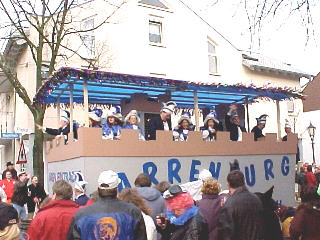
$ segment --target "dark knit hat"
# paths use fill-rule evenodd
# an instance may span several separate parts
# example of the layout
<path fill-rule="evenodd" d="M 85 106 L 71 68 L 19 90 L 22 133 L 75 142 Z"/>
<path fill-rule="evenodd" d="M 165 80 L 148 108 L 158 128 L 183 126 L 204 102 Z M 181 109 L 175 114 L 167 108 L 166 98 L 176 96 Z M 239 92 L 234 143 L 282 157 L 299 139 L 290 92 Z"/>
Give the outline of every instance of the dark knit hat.
<path fill-rule="evenodd" d="M 0 203 L 0 230 L 2 230 L 8 226 L 10 225 L 17 224 L 18 222 L 18 214 L 14 207 L 11 205 L 1 202 Z"/>

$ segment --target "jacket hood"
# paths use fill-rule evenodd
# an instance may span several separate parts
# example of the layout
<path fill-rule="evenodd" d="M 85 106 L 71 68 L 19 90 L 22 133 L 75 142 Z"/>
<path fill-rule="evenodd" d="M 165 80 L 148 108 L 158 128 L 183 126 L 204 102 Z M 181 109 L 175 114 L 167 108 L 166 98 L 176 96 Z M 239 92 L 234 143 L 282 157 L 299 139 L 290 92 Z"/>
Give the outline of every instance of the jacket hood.
<path fill-rule="evenodd" d="M 156 189 L 151 187 L 138 187 L 137 190 L 138 194 L 143 198 L 149 201 L 153 201 L 158 199 L 158 198 L 162 197 L 160 192 Z"/>

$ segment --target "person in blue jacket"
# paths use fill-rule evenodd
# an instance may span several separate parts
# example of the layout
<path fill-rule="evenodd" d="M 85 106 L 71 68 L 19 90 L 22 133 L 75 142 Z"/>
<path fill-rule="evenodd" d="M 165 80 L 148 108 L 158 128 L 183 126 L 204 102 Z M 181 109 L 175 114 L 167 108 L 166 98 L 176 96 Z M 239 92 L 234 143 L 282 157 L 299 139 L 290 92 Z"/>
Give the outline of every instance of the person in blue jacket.
<path fill-rule="evenodd" d="M 89 198 L 85 193 L 86 185 L 89 183 L 84 180 L 84 177 L 81 172 L 76 172 L 76 176 L 77 176 L 76 180 L 74 184 L 74 188 L 75 202 L 81 206 L 85 206 L 87 203 L 89 199 Z"/>
<path fill-rule="evenodd" d="M 142 130 L 138 125 L 140 122 L 140 118 L 136 110 L 131 110 L 127 115 L 125 118 L 125 123 L 126 123 L 123 128 L 124 129 L 131 129 L 138 130 L 139 134 L 139 140 L 145 140 L 145 138 L 143 134 Z"/>
<path fill-rule="evenodd" d="M 116 107 L 112 107 L 107 114 L 107 118 L 106 116 L 107 121 L 102 126 L 102 138 L 104 139 L 115 140 L 119 140 L 121 135 L 122 121 L 121 108 L 118 106 L 114 106 Z"/>

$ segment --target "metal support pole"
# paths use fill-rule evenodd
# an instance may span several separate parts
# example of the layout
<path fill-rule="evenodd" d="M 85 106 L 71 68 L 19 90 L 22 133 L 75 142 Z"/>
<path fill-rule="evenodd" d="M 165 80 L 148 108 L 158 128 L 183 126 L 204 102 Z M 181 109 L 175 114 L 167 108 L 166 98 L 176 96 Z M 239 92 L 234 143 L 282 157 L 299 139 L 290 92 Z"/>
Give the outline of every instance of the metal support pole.
<path fill-rule="evenodd" d="M 57 100 L 57 122 L 59 127 L 60 121 L 60 116 L 61 112 L 60 103 L 60 96 Z"/>
<path fill-rule="evenodd" d="M 250 132 L 250 127 L 249 114 L 249 110 L 248 97 L 246 97 L 246 101 L 245 106 L 247 122 L 247 131 Z"/>
<path fill-rule="evenodd" d="M 195 130 L 198 131 L 199 131 L 199 113 L 198 98 L 197 92 L 198 91 L 194 90 L 194 103 L 195 119 L 195 124 L 196 124 L 195 128 L 196 126 Z"/>
<path fill-rule="evenodd" d="M 70 88 L 70 132 L 72 135 L 73 131 L 73 86 L 71 83 Z"/>
<path fill-rule="evenodd" d="M 89 110 L 88 93 L 88 85 L 86 79 L 84 82 L 83 89 L 84 105 L 84 115 L 85 123 L 85 127 L 89 127 L 89 115 L 88 110 Z"/>
<path fill-rule="evenodd" d="M 277 138 L 280 139 L 281 137 L 281 130 L 280 115 L 280 107 L 279 100 L 276 101 L 277 113 Z"/>
<path fill-rule="evenodd" d="M 313 159 L 313 163 L 315 163 L 315 159 L 314 148 L 314 141 L 312 138 L 311 142 L 312 140 L 312 147 Z"/>

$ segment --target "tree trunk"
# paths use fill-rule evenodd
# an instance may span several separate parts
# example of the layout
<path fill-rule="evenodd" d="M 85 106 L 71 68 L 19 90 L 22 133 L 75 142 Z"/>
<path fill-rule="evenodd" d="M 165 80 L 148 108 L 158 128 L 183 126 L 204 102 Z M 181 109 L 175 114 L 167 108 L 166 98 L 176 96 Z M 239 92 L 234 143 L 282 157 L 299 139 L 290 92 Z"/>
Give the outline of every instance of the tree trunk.
<path fill-rule="evenodd" d="M 34 175 L 38 177 L 40 183 L 44 186 L 44 168 L 43 155 L 44 135 L 42 131 L 43 130 L 40 130 L 35 126 L 35 132 L 33 150 L 33 165 Z M 34 116 L 34 118 L 35 124 L 41 125 L 42 126 L 43 125 L 44 111 L 40 110 L 37 110 L 37 116 Z"/>

